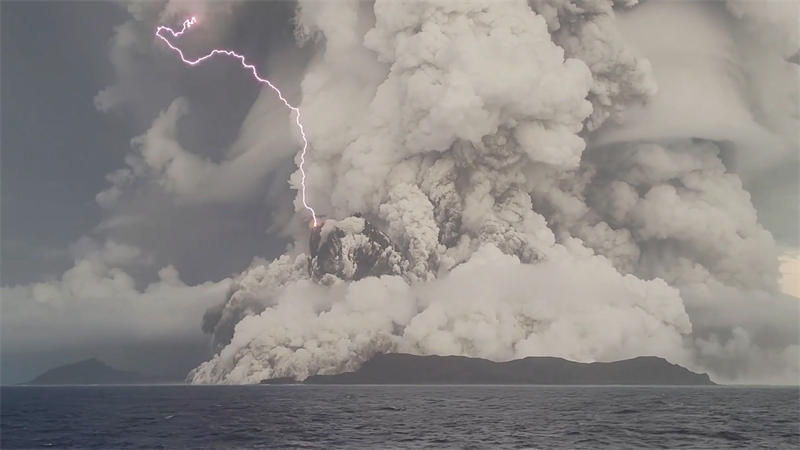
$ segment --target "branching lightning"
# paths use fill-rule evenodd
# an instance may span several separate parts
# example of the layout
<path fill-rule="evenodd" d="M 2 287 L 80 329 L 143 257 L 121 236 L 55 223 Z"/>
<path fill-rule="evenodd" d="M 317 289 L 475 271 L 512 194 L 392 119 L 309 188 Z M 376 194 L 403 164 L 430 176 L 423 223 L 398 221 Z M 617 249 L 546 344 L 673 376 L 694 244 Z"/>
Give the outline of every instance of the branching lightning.
<path fill-rule="evenodd" d="M 301 173 L 301 194 L 303 206 L 311 213 L 314 227 L 318 225 L 316 214 L 313 208 L 308 204 L 306 194 L 306 173 L 304 169 L 305 159 L 308 147 L 308 142 L 301 119 L 301 112 L 299 108 L 290 104 L 279 89 L 271 82 L 267 79 L 260 76 L 255 66 L 247 62 L 244 56 L 231 50 L 223 49 L 214 49 L 205 55 L 194 59 L 187 59 L 181 49 L 175 45 L 166 37 L 162 33 L 167 32 L 174 38 L 178 38 L 182 35 L 198 21 L 195 17 L 191 17 L 183 22 L 182 27 L 178 32 L 167 26 L 158 26 L 154 34 L 166 43 L 166 45 L 177 53 L 183 63 L 194 66 L 216 55 L 223 55 L 230 56 L 239 60 L 243 68 L 251 72 L 255 80 L 268 86 L 276 93 L 278 97 L 284 104 L 288 108 L 295 114 L 295 121 L 303 141 L 303 145 L 300 157 L 300 162 L 298 166 Z"/>

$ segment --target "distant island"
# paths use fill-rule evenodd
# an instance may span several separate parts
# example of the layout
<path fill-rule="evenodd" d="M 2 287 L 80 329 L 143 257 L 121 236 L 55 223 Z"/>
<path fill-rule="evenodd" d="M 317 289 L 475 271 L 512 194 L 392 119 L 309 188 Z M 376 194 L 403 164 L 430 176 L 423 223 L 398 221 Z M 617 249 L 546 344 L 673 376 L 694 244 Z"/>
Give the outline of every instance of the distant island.
<path fill-rule="evenodd" d="M 659 357 L 647 356 L 612 362 L 581 363 L 555 357 L 530 357 L 504 362 L 495 362 L 485 359 L 456 356 L 424 356 L 395 353 L 377 355 L 366 362 L 357 371 L 333 375 L 314 375 L 301 383 L 308 384 L 536 384 L 559 385 L 715 385 L 707 374 L 694 372 Z M 52 368 L 24 385 L 148 384 L 179 381 L 140 374 L 136 372 L 118 370 L 95 358 Z M 264 379 L 261 384 L 295 384 L 299 382 L 291 378 Z"/>
<path fill-rule="evenodd" d="M 315 375 L 305 380 L 304 384 L 537 384 L 560 385 L 715 385 L 708 375 L 696 373 L 659 357 L 646 356 L 613 362 L 579 363 L 556 357 L 530 357 L 504 362 L 495 362 L 484 359 L 455 356 L 422 356 L 394 353 L 377 355 L 363 364 L 357 371 L 333 375 Z M 280 378 L 261 381 L 265 384 L 295 383 L 292 379 Z"/>
<path fill-rule="evenodd" d="M 49 370 L 27 383 L 22 384 L 35 385 L 77 385 L 100 384 L 142 384 L 162 382 L 166 381 L 158 377 L 143 375 L 137 372 L 117 370 L 95 358 L 91 358 L 76 363 L 60 366 Z"/>

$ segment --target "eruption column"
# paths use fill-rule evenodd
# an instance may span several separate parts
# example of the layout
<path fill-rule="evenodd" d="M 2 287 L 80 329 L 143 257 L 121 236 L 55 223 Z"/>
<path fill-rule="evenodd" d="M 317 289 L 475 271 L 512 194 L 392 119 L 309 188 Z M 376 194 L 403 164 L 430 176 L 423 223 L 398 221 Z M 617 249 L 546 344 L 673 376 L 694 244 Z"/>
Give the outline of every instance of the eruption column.
<path fill-rule="evenodd" d="M 300 157 L 300 162 L 298 166 L 301 173 L 301 194 L 303 206 L 311 213 L 314 227 L 318 224 L 315 211 L 307 202 L 306 193 L 306 174 L 304 169 L 305 159 L 308 147 L 308 142 L 301 119 L 301 112 L 299 108 L 290 104 L 279 89 L 267 79 L 261 77 L 258 73 L 254 65 L 247 63 L 245 57 L 231 50 L 223 49 L 214 49 L 205 55 L 192 60 L 186 58 L 182 50 L 173 44 L 161 33 L 166 31 L 174 38 L 178 38 L 188 30 L 193 25 L 197 23 L 196 17 L 192 17 L 183 22 L 181 30 L 177 31 L 165 26 L 158 26 L 154 34 L 166 43 L 166 45 L 176 52 L 183 63 L 194 66 L 218 54 L 223 55 L 230 56 L 239 60 L 243 68 L 251 72 L 255 80 L 270 87 L 284 104 L 288 108 L 295 114 L 295 121 L 302 137 L 303 145 Z"/>

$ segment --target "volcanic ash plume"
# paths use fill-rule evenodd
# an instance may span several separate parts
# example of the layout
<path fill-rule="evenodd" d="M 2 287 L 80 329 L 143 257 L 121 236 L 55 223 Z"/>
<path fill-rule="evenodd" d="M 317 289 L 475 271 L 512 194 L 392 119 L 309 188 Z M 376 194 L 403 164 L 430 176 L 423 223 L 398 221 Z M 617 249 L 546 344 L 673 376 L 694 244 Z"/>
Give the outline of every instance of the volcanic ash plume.
<path fill-rule="evenodd" d="M 227 302 L 207 311 L 203 328 L 213 336 L 216 355 L 188 375 L 194 383 L 255 383 L 271 377 L 305 377 L 353 370 L 377 352 L 401 351 L 422 354 L 454 354 L 504 360 L 534 355 L 553 355 L 580 361 L 609 360 L 655 354 L 689 366 L 697 366 L 692 324 L 680 294 L 689 286 L 718 286 L 765 291 L 775 288 L 776 250 L 771 235 L 761 227 L 740 179 L 726 169 L 715 142 L 686 138 L 609 145 L 586 150 L 585 133 L 620 119 L 621 110 L 646 103 L 658 90 L 649 62 L 629 49 L 616 28 L 615 7 L 629 7 L 637 2 L 536 0 L 531 1 L 379 2 L 301 2 L 298 11 L 298 34 L 324 44 L 304 77 L 302 107 L 312 152 L 307 164 L 309 195 L 316 209 L 332 217 L 313 235 L 308 255 L 303 242 L 273 262 L 257 261 L 235 280 Z M 704 349 L 722 345 L 707 338 Z"/>

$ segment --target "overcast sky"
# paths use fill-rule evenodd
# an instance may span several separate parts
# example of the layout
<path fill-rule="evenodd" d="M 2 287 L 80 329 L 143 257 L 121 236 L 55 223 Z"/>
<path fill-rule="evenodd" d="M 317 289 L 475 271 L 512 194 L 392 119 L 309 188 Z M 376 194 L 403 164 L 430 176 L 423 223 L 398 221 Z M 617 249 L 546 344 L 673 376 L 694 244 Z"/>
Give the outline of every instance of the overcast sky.
<path fill-rule="evenodd" d="M 281 254 L 298 234 L 295 191 L 289 185 L 298 144 L 287 113 L 275 98 L 231 64 L 211 63 L 195 69 L 183 67 L 152 38 L 152 28 L 163 16 L 177 23 L 181 6 L 150 2 L 131 7 L 109 2 L 3 2 L 0 7 L 2 40 L 1 206 L 3 310 L 12 311 L 8 298 L 45 304 L 44 287 L 76 301 L 68 318 L 58 321 L 58 313 L 29 311 L 13 306 L 15 335 L 3 328 L 2 383 L 20 382 L 53 365 L 95 356 L 121 367 L 179 376 L 211 356 L 207 338 L 199 331 L 205 308 L 224 300 L 232 278 L 247 268 L 255 257 L 271 259 Z M 635 51 L 649 56 L 662 91 L 674 94 L 668 101 L 659 96 L 643 110 L 630 107 L 625 127 L 608 126 L 588 134 L 589 147 L 601 149 L 639 139 L 696 138 L 715 142 L 728 169 L 738 172 L 758 214 L 758 222 L 772 234 L 783 258 L 798 267 L 800 192 L 796 131 L 771 116 L 757 119 L 787 136 L 791 150 L 774 150 L 773 136 L 740 117 L 764 112 L 758 100 L 775 94 L 766 90 L 746 93 L 753 99 L 729 101 L 723 82 L 717 91 L 682 82 L 682 67 L 691 65 L 693 80 L 716 80 L 721 72 L 716 63 L 688 64 L 706 55 L 729 50 L 714 39 L 730 31 L 730 42 L 748 42 L 735 25 L 735 15 L 718 6 L 670 15 L 646 6 L 619 15 L 619 32 Z M 372 35 L 372 48 L 349 49 L 346 33 L 324 24 L 324 16 L 340 21 L 343 29 L 363 27 L 337 7 L 316 15 L 308 4 L 303 19 L 322 30 L 316 37 L 298 43 L 295 33 L 295 4 L 287 2 L 196 2 L 196 11 L 218 23 L 207 25 L 205 37 L 188 43 L 196 50 L 222 45 L 241 50 L 282 87 L 292 102 L 301 102 L 301 83 L 310 66 L 323 67 L 338 55 L 354 55 L 339 67 L 316 70 L 302 87 L 304 93 L 330 81 L 332 95 L 309 105 L 311 119 L 317 121 L 317 145 L 330 156 L 338 152 L 338 121 L 352 118 L 353 130 L 365 122 L 348 107 L 372 105 L 372 93 L 387 74 L 385 67 L 360 63 L 375 56 L 381 34 Z M 678 23 L 692 31 L 674 38 L 683 51 L 678 58 L 655 39 L 638 39 L 652 29 Z M 169 148 L 169 137 L 181 146 L 168 156 L 198 167 L 184 172 L 155 166 L 156 149 Z M 95 289 L 81 292 L 87 279 L 104 286 L 112 279 L 111 296 L 121 297 L 119 318 L 102 315 L 109 299 Z M 696 98 L 703 93 L 712 115 L 674 115 L 678 98 Z M 320 198 L 342 186 L 332 181 L 313 194 L 333 212 L 337 202 Z M 158 317 L 167 314 L 159 305 L 166 299 L 175 299 L 177 320 Z M 753 78 L 749 60 L 736 67 L 743 79 Z M 340 110 L 326 106 L 339 95 L 347 99 Z M 82 334 L 74 331 L 82 326 L 98 328 Z M 366 88 L 347 91 L 347 82 Z M 327 114 L 333 126 L 319 119 Z M 685 21 L 689 12 L 700 18 Z M 796 111 L 784 115 L 796 121 Z"/>
<path fill-rule="evenodd" d="M 4 2 L 2 10 L 2 96 L 3 100 L 2 145 L 2 224 L 3 283 L 10 284 L 38 281 L 43 274 L 62 272 L 71 262 L 65 248 L 99 221 L 99 209 L 93 197 L 105 184 L 105 174 L 119 165 L 133 129 L 125 121 L 115 120 L 95 109 L 93 97 L 111 76 L 111 65 L 105 56 L 114 25 L 124 18 L 123 11 L 111 3 L 89 3 Z"/>

